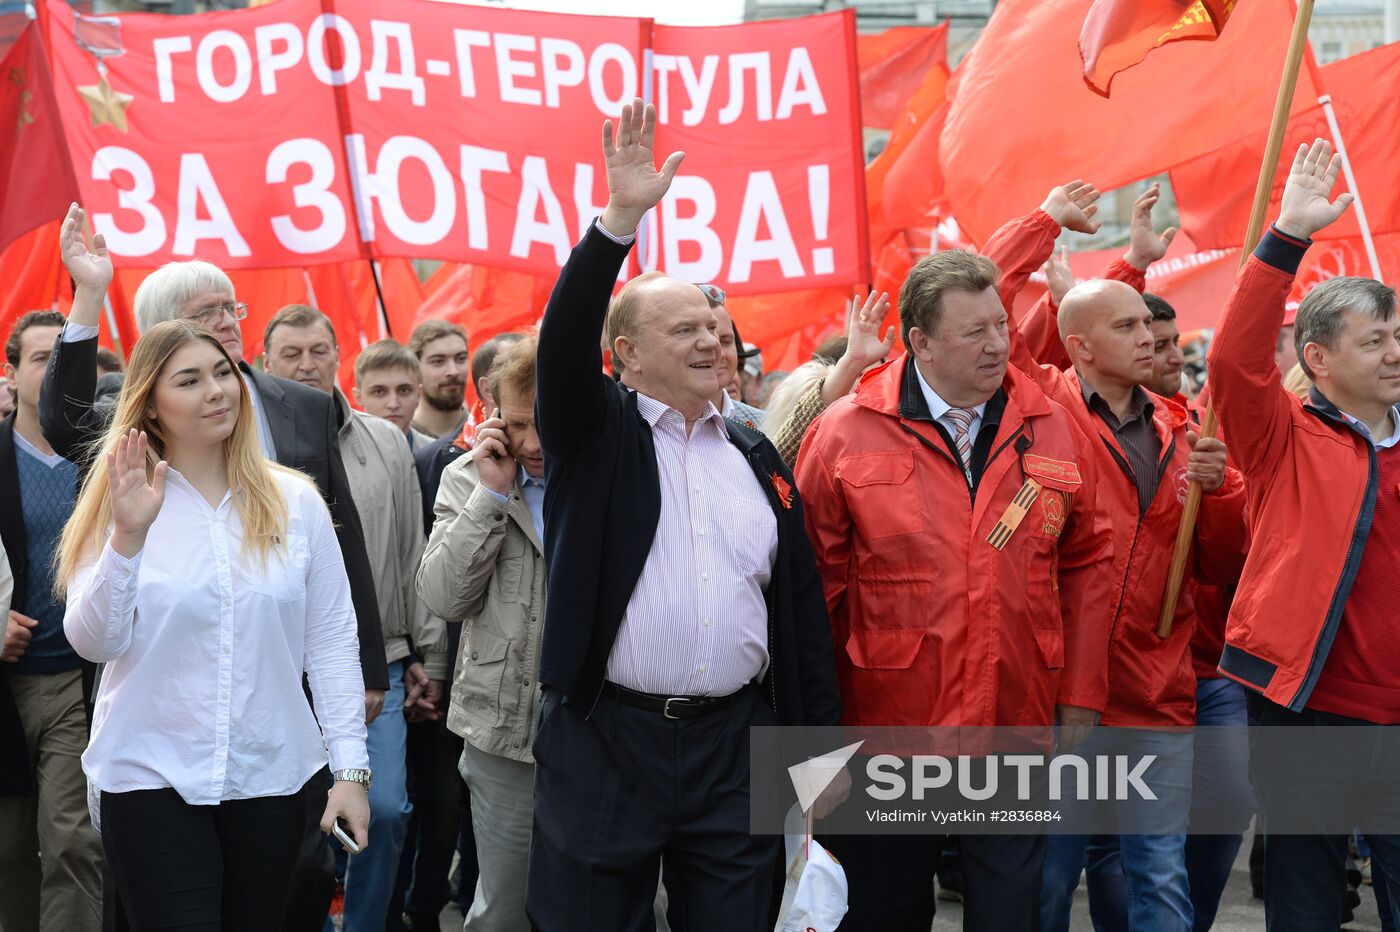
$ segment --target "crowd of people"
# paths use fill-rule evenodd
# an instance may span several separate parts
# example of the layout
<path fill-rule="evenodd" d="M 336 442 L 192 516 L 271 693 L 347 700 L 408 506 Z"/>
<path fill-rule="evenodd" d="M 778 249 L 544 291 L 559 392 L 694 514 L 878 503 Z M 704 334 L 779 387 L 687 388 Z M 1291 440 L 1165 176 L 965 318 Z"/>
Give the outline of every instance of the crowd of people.
<path fill-rule="evenodd" d="M 1342 215 L 1350 196 L 1331 197 L 1340 164 L 1322 140 L 1297 152 L 1275 221 L 1239 276 L 1210 349 L 1207 397 L 1185 394 L 1175 310 L 1143 289 L 1173 234 L 1154 230 L 1155 186 L 1135 203 L 1129 249 L 1097 279 L 1076 285 L 1053 245 L 1063 230 L 1094 232 L 1099 191 L 1074 180 L 998 231 L 979 254 L 947 250 L 918 261 L 899 290 L 897 328 L 884 328 L 889 295 L 852 300 L 845 328 L 792 374 L 768 379 L 715 288 L 648 271 L 615 289 L 643 216 L 664 197 L 684 155 L 655 159 L 655 110 L 636 101 L 603 128 L 609 201 L 567 260 L 537 332 L 497 334 L 473 351 L 461 325 L 435 320 L 360 350 L 346 396 L 335 327 L 313 306 L 287 305 L 266 322 L 260 366 L 244 352 L 247 311 L 223 270 L 201 260 L 169 264 L 146 277 L 134 299 L 139 338 L 126 364 L 98 347 L 98 321 L 113 264 L 74 204 L 60 234 L 73 309 L 24 314 L 5 339 L 8 414 L 0 422 L 0 607 L 9 606 L 0 674 L 0 930 L 435 930 L 449 900 L 461 906 L 467 930 L 772 929 L 785 872 L 781 837 L 751 832 L 750 729 L 757 726 L 1058 726 L 1062 749 L 1103 750 L 1115 725 L 1164 764 L 1158 787 L 1174 831 L 1106 834 L 823 835 L 849 885 L 844 930 L 927 932 L 935 912 L 935 878 L 962 896 L 967 929 L 1066 931 L 1081 876 L 1098 930 L 1208 930 L 1252 816 L 1317 792 L 1319 761 L 1301 761 L 1254 789 L 1244 737 L 1222 750 L 1231 767 L 1198 768 L 1190 725 L 1400 725 L 1400 693 L 1388 590 L 1400 554 L 1400 347 L 1395 291 L 1376 280 L 1342 277 L 1315 286 L 1289 318 L 1284 304 L 1310 238 Z M 1261 891 L 1269 930 L 1335 930 L 1347 906 L 1347 836 L 1270 834 L 1264 824 Z M 1357 755 L 1324 764 L 1365 813 L 1394 803 L 1394 775 L 1372 770 L 1397 748 L 1389 729 L 1373 729 Z M 1203 490 L 1186 583 L 1168 628 L 1157 624 L 1189 485 Z M 1395 929 L 1400 838 L 1368 833 L 1382 923 Z M 846 772 L 814 801 L 816 819 L 861 802 Z M 1041 268 L 1050 293 L 1021 311 L 1015 297 Z M 1223 424 L 1220 438 L 1201 428 L 1211 402 Z M 1208 812 L 1226 833 L 1191 834 Z"/>

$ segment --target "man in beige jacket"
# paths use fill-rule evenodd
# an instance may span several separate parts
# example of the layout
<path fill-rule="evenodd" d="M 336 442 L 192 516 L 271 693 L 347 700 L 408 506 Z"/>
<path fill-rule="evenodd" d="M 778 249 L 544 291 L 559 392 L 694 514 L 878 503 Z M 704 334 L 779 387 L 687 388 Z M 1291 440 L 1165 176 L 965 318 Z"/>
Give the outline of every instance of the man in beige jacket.
<path fill-rule="evenodd" d="M 423 546 L 421 497 L 412 455 L 401 430 L 386 420 L 353 410 L 336 384 L 339 355 L 332 323 L 320 311 L 302 304 L 284 307 L 268 323 L 264 332 L 264 362 L 270 374 L 304 383 L 334 396 L 340 420 L 338 440 L 353 499 L 361 516 L 382 622 L 390 686 L 380 715 L 369 725 L 368 744 L 373 779 L 370 790 L 371 820 L 369 848 L 348 862 L 345 878 L 345 932 L 383 932 L 412 809 L 407 794 L 407 709 L 432 718 L 444 690 L 447 666 L 446 625 L 429 615 L 417 598 L 414 577 Z"/>
<path fill-rule="evenodd" d="M 544 482 L 543 457 L 534 424 L 536 339 L 532 336 L 514 344 L 497 358 L 488 377 L 498 413 L 478 426 L 474 450 L 445 469 L 435 504 L 436 521 L 417 575 L 419 595 L 430 611 L 450 621 L 466 622 L 449 706 L 448 727 L 466 741 L 459 769 L 470 790 L 480 872 L 473 903 L 464 923 L 465 932 L 501 932 L 530 929 L 525 912 L 525 884 L 533 811 L 533 730 L 538 692 L 536 673 L 544 617 L 545 567 L 542 545 Z"/>

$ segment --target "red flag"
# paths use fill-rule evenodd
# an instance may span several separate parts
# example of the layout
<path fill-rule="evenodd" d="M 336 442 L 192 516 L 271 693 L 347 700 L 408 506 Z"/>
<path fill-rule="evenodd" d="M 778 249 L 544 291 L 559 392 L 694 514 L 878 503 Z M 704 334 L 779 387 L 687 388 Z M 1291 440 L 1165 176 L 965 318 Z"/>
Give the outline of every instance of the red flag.
<path fill-rule="evenodd" d="M 1400 98 L 1394 90 L 1400 86 L 1400 43 L 1395 43 L 1329 64 L 1320 69 L 1320 81 L 1332 100 L 1342 138 L 1372 233 L 1400 232 L 1400 164 L 1394 159 L 1394 141 L 1400 137 Z M 1202 247 L 1236 247 L 1243 242 L 1266 135 L 1261 131 L 1171 170 L 1172 185 L 1177 199 L 1182 228 Z M 1293 116 L 1287 129 L 1266 217 L 1276 217 L 1287 170 L 1300 144 L 1332 136 L 1323 108 L 1315 105 L 1316 95 L 1306 101 L 1310 108 Z M 1319 238 L 1334 239 L 1360 236 L 1356 210 L 1350 210 L 1337 222 L 1317 234 Z"/>
<path fill-rule="evenodd" d="M 941 202 L 942 182 L 938 166 L 938 144 L 944 111 L 948 74 L 946 66 L 930 68 L 895 124 L 885 149 L 866 169 L 866 180 L 872 289 L 890 293 L 892 302 L 885 326 L 897 324 L 897 300 L 900 286 L 915 260 L 910 241 L 911 232 L 927 240 Z M 745 339 L 763 347 L 767 368 L 792 368 L 791 361 L 804 362 L 821 341 L 844 328 L 844 307 L 853 289 L 838 287 L 730 298 L 728 309 L 738 322 Z M 931 244 L 922 242 L 923 253 Z"/>
<path fill-rule="evenodd" d="M 1116 74 L 1141 62 L 1153 49 L 1170 42 L 1188 39 L 1213 40 L 1219 36 L 1238 0 L 1095 0 L 1085 19 L 1079 40 L 1085 82 L 1093 91 L 1107 97 Z"/>
<path fill-rule="evenodd" d="M 1054 185 L 1082 177 L 1105 191 L 1138 180 L 1268 127 L 1294 14 L 1290 0 L 1254 0 L 1234 10 L 1232 27 L 1213 44 L 1186 42 L 1119 75 L 1111 100 L 1094 93 L 1083 83 L 1077 61 L 1078 32 L 1092 0 L 1003 0 L 949 84 L 949 107 L 939 147 L 945 195 L 955 216 L 974 241 L 982 241 L 1004 222 L 1037 206 Z M 1318 94 L 1307 69 L 1299 76 L 1294 113 L 1312 104 Z"/>
<path fill-rule="evenodd" d="M 16 320 L 28 311 L 51 309 L 67 285 L 67 278 L 61 262 L 58 240 L 60 222 L 54 221 L 17 238 L 7 247 L 0 251 L 0 281 L 5 282 L 0 294 L 0 335 L 7 335 Z"/>
<path fill-rule="evenodd" d="M 946 67 L 929 69 L 901 117 L 895 122 L 885 148 L 865 170 L 871 258 L 878 258 L 887 241 L 902 228 L 923 224 L 942 197 L 942 176 L 938 170 L 939 140 L 943 125 L 949 74 Z"/>
<path fill-rule="evenodd" d="M 0 94 L 0 250 L 31 229 L 64 216 L 69 204 L 78 199 L 40 32 L 35 24 L 28 25 L 0 64 L 0 79 L 5 83 Z"/>
<path fill-rule="evenodd" d="M 856 36 L 863 125 L 867 127 L 892 129 L 905 112 L 910 100 L 931 70 L 940 70 L 946 81 L 948 23 L 934 27 L 897 27 L 877 34 Z"/>

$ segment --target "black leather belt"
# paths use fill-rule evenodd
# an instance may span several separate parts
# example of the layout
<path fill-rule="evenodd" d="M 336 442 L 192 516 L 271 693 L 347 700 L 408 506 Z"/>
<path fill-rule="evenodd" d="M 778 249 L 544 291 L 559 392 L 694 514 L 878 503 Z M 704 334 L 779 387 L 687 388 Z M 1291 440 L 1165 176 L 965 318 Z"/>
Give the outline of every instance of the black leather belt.
<path fill-rule="evenodd" d="M 729 705 L 746 691 L 747 686 L 729 695 L 720 697 L 698 696 L 669 696 L 642 692 L 605 681 L 601 694 L 627 705 L 657 713 L 668 719 L 679 720 L 696 718 L 716 712 Z"/>

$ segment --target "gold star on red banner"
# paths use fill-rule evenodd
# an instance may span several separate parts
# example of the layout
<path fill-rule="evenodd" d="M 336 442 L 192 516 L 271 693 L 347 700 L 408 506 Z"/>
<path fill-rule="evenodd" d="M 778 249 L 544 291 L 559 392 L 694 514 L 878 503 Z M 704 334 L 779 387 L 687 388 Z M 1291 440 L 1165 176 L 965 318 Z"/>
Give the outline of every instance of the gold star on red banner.
<path fill-rule="evenodd" d="M 33 123 L 35 118 L 28 110 L 29 104 L 32 98 L 31 92 L 24 90 L 20 92 L 20 111 L 17 116 L 16 123 L 16 136 L 21 133 L 26 125 Z"/>
<path fill-rule="evenodd" d="M 127 133 L 126 109 L 134 99 L 132 95 L 115 91 L 108 83 L 104 74 L 96 85 L 84 86 L 76 86 L 77 93 L 82 97 L 90 112 L 92 126 L 112 125 L 121 133 Z"/>
<path fill-rule="evenodd" d="M 19 108 L 16 119 L 16 135 L 21 134 L 25 126 L 34 122 L 35 118 L 29 111 L 29 106 L 32 100 L 32 93 L 27 90 L 27 83 L 23 69 L 18 67 L 11 67 L 9 74 L 9 81 L 14 84 L 19 98 Z"/>

